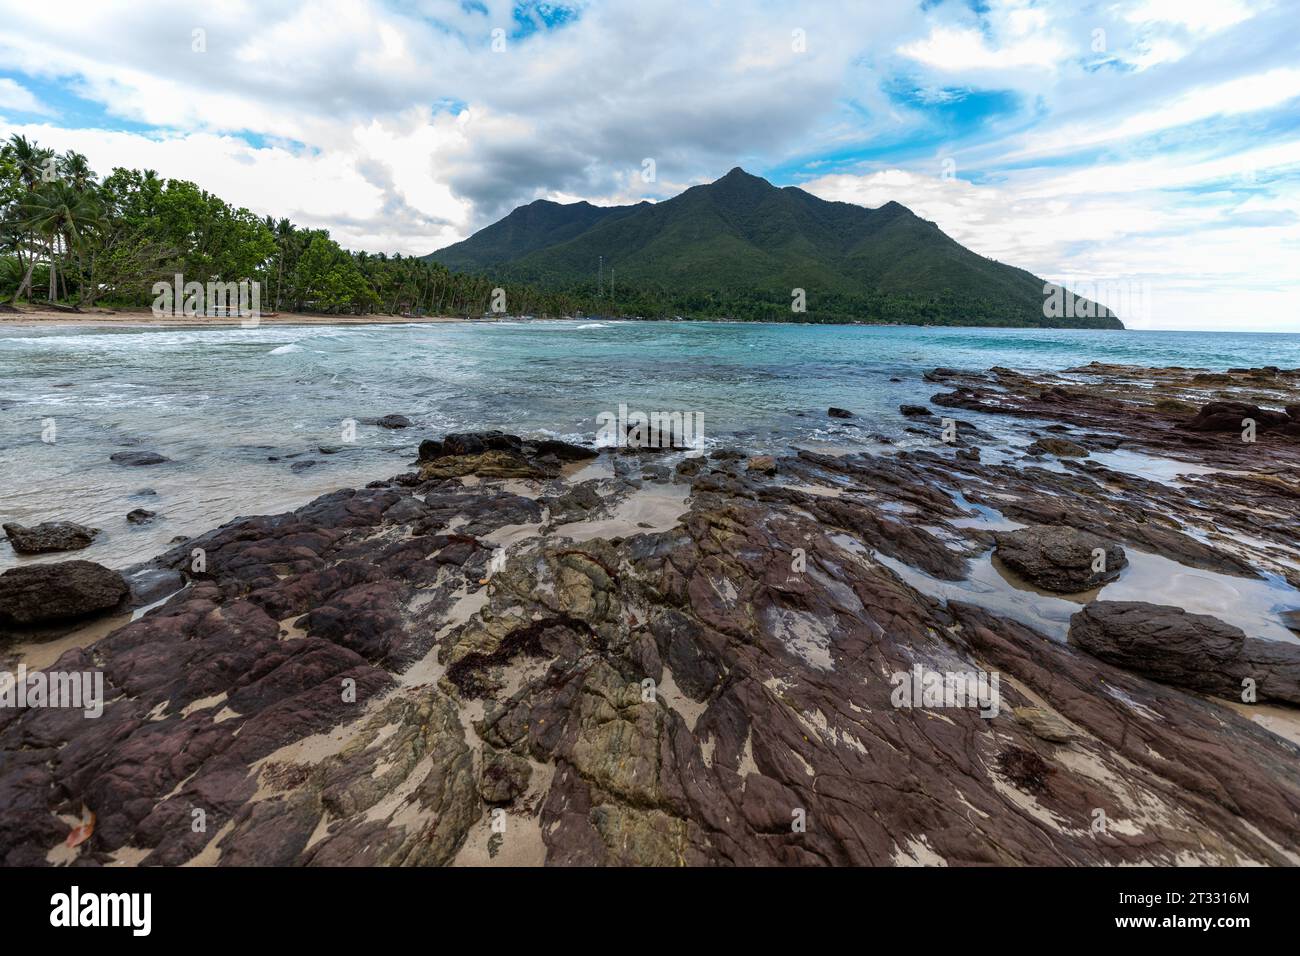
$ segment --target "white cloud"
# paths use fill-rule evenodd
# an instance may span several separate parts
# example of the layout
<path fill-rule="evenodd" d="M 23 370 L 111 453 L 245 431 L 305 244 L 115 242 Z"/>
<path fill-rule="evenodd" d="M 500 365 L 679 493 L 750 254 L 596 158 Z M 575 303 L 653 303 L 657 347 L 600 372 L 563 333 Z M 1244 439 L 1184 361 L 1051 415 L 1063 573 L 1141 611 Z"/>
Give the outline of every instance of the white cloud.
<path fill-rule="evenodd" d="M 959 29 L 938 26 L 925 39 L 900 47 L 898 52 L 928 65 L 949 73 L 1027 67 L 1049 70 L 1056 69 L 1067 54 L 1067 49 L 1061 41 L 1048 34 L 1031 35 L 997 47 L 990 47 L 979 32 L 973 29 Z"/>
<path fill-rule="evenodd" d="M 510 38 L 505 53 L 491 52 L 491 29 L 514 27 L 514 0 L 485 0 L 484 9 L 455 0 L 356 0 L 242 0 L 216 5 L 196 0 L 137 0 L 128 6 L 69 0 L 56 5 L 1 0 L 0 70 L 69 91 L 103 107 L 106 117 L 72 130 L 50 121 L 1 126 L 57 148 L 82 150 L 100 172 L 126 164 L 189 180 L 253 211 L 326 228 L 349 247 L 420 254 L 447 244 L 534 198 L 622 203 L 664 198 L 737 165 L 817 172 L 810 186 L 821 195 L 878 205 L 892 198 L 914 207 L 967 246 L 1047 276 L 1144 277 L 1191 304 L 1163 314 L 1162 322 L 1264 321 L 1246 313 L 1290 282 L 1283 254 L 1296 244 L 1296 143 L 1267 123 L 1300 97 L 1287 11 L 1273 3 L 1119 0 L 1084 6 L 1062 0 L 991 0 L 976 11 L 953 1 L 922 8 L 911 0 L 826 5 L 784 0 L 753 5 L 584 0 L 563 29 Z M 968 127 L 949 123 L 970 92 L 994 91 L 1020 107 Z M 935 152 L 956 158 L 964 182 L 944 183 L 915 158 L 916 142 L 934 144 L 936 133 L 949 137 Z M 41 106 L 21 81 L 0 79 L 0 110 Z M 851 157 L 892 144 L 903 154 L 861 167 Z M 638 176 L 645 158 L 656 160 L 658 179 L 648 185 Z M 147 134 L 100 128 L 128 122 L 150 128 Z M 889 92 L 901 86 L 923 92 L 907 103 Z M 194 29 L 205 30 L 206 53 L 192 51 Z"/>
<path fill-rule="evenodd" d="M 10 78 L 0 78 L 0 109 L 8 109 L 42 115 L 49 115 L 51 111 L 43 104 L 25 87 Z"/>
<path fill-rule="evenodd" d="M 1214 0 L 1210 2 L 1200 2 L 1185 0 L 1146 0 L 1125 13 L 1125 20 L 1139 24 L 1155 22 L 1174 24 L 1199 32 L 1215 32 L 1248 19 L 1253 14 L 1250 5 L 1240 0 Z"/>
<path fill-rule="evenodd" d="M 973 250 L 1089 292 L 1095 288 L 1099 300 L 1115 308 L 1131 327 L 1179 329 L 1295 330 L 1294 308 L 1264 308 L 1300 298 L 1300 271 L 1295 270 L 1295 251 L 1300 245 L 1300 139 L 1250 149 L 1234 156 L 1162 155 L 1151 159 L 1080 167 L 1035 167 L 1006 173 L 998 184 L 981 184 L 896 168 L 865 174 L 834 174 L 815 178 L 803 186 L 820 197 L 876 207 L 894 198 Z M 1136 286 L 1149 290 L 1150 315 L 1125 315 L 1126 298 Z"/>

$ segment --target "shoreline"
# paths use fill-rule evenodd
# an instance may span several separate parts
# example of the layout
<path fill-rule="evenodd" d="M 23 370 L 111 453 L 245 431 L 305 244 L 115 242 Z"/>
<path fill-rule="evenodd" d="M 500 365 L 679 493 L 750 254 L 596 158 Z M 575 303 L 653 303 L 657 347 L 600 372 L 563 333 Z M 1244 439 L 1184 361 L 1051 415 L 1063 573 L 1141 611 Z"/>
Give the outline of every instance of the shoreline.
<path fill-rule="evenodd" d="M 1274 330 L 1133 328 L 1107 329 L 1083 329 L 1065 326 L 941 325 L 886 322 L 816 322 L 744 320 L 721 318 L 682 319 L 672 318 L 655 319 L 601 316 L 529 318 L 508 315 L 496 318 L 450 316 L 336 315 L 282 312 L 261 317 L 257 326 L 347 326 L 459 324 L 486 325 L 502 322 L 560 321 L 579 322 L 687 324 L 691 323 L 754 326 L 951 330 L 993 330 L 1009 332 L 1107 332 L 1168 333 L 1175 335 L 1208 334 L 1227 334 L 1259 336 L 1286 336 L 1300 333 Z M 186 328 L 243 328 L 241 321 L 235 318 L 174 316 L 156 320 L 148 310 L 110 310 L 73 313 L 44 309 L 24 308 L 17 312 L 0 312 L 0 328 L 9 327 L 116 327 L 164 330 Z"/>
<path fill-rule="evenodd" d="M 711 323 L 733 325 L 787 326 L 822 326 L 836 328 L 875 328 L 1034 331 L 1050 332 L 1067 331 L 1121 332 L 1128 331 L 1169 331 L 1181 334 L 1205 330 L 1119 329 L 1080 329 L 1068 326 L 941 325 L 888 322 L 818 322 L 743 320 L 720 318 L 673 318 L 651 319 L 622 316 L 555 317 L 543 319 L 504 315 L 500 318 L 463 317 L 459 316 L 329 315 L 306 313 L 281 312 L 274 315 L 262 315 L 258 326 L 360 326 L 383 325 L 490 324 L 497 322 L 541 321 L 674 323 Z M 93 310 L 85 313 L 76 313 L 32 307 L 21 307 L 18 312 L 0 312 L 0 327 L 130 327 L 166 329 L 187 328 L 226 328 L 243 327 L 238 318 L 170 316 L 164 319 L 154 318 L 148 309 Z M 1254 334 L 1289 334 L 1262 332 Z"/>
<path fill-rule="evenodd" d="M 83 313 L 73 313 L 51 310 L 32 309 L 16 313 L 0 312 L 0 327 L 136 327 L 162 330 L 184 328 L 256 328 L 260 326 L 308 326 L 429 324 L 484 323 L 496 320 L 470 319 L 454 316 L 392 316 L 388 315 L 338 316 L 286 312 L 261 316 L 256 325 L 244 326 L 243 321 L 236 317 L 178 316 L 155 318 L 150 311 L 94 311 Z"/>

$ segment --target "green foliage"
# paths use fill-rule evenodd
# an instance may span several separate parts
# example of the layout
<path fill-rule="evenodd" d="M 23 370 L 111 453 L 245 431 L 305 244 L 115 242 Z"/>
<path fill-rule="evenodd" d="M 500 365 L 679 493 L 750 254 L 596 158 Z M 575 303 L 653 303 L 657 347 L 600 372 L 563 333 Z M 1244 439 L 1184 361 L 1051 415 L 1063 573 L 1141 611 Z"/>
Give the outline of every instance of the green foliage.
<path fill-rule="evenodd" d="M 586 311 L 612 315 L 673 316 L 746 320 L 1024 326 L 1122 327 L 1099 305 L 1096 318 L 1050 319 L 1043 317 L 1044 282 L 1032 275 L 971 252 L 896 202 L 873 210 L 846 203 L 827 202 L 793 187 L 779 189 L 738 169 L 710 185 L 694 187 L 666 202 L 598 209 L 585 203 L 562 205 L 539 201 L 519 209 L 468 239 L 430 255 L 431 260 L 569 295 Z M 807 312 L 791 311 L 794 289 L 804 289 Z"/>
<path fill-rule="evenodd" d="M 199 283 L 251 280 L 261 283 L 262 310 L 314 311 L 335 314 L 367 313 L 481 315 L 488 309 L 495 284 L 480 276 L 454 274 L 440 264 L 407 257 L 347 252 L 323 230 L 300 229 L 287 220 L 262 219 L 186 181 L 161 179 L 155 171 L 115 168 L 100 182 L 81 154 L 56 155 L 16 135 L 0 151 L 0 296 L 35 298 L 34 290 L 48 285 L 48 301 L 84 306 L 103 301 L 125 306 L 149 306 L 154 281 L 171 282 L 176 273 Z M 506 302 L 512 313 L 571 314 L 577 306 L 567 294 L 542 293 L 512 282 L 506 286 Z"/>

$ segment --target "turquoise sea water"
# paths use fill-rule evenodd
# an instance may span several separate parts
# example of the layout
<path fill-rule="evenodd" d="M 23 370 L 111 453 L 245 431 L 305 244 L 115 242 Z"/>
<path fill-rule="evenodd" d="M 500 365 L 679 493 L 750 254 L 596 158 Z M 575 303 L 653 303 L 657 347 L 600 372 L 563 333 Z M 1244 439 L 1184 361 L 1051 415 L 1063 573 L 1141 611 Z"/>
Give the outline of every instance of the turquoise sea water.
<path fill-rule="evenodd" d="M 419 440 L 452 431 L 489 428 L 591 441 L 597 433 L 596 416 L 625 404 L 632 410 L 701 412 L 708 444 L 738 444 L 756 451 L 827 445 L 871 447 L 873 432 L 908 442 L 898 404 L 923 401 L 940 389 L 920 379 L 932 367 L 1062 369 L 1094 360 L 1148 365 L 1300 367 L 1300 334 L 1115 332 L 580 321 L 471 324 L 200 329 L 35 327 L 0 327 L 0 519 L 22 521 L 74 519 L 106 530 L 83 556 L 118 566 L 153 554 L 175 535 L 197 533 L 237 515 L 285 510 L 331 489 L 363 484 L 407 469 Z M 359 423 L 354 443 L 344 441 L 344 421 L 407 414 L 417 426 L 397 432 Z M 130 449 L 157 451 L 172 462 L 134 469 L 109 463 L 109 454 Z M 159 512 L 162 520 L 142 528 L 126 526 L 124 514 L 138 506 Z M 846 423 L 825 417 L 830 404 L 852 409 L 859 417 Z M 17 560 L 2 546 L 0 568 Z"/>

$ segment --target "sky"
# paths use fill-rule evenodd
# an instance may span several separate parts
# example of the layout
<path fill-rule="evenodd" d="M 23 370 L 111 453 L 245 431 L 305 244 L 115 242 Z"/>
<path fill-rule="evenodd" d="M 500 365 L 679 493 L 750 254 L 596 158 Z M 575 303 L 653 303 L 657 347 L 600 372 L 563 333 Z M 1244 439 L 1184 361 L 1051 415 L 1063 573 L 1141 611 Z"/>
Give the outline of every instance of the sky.
<path fill-rule="evenodd" d="M 661 200 L 740 166 L 775 183 L 871 207 L 896 199 L 973 250 L 1065 284 L 1114 308 L 1131 328 L 1300 332 L 1300 0 L 732 0 L 591 0 L 566 4 L 485 0 L 57 0 L 0 0 L 0 136 L 21 133 L 47 146 L 84 152 L 100 175 L 124 165 L 192 181 L 240 207 L 329 231 L 347 248 L 420 255 L 451 244 L 535 198 L 608 204 Z"/>

